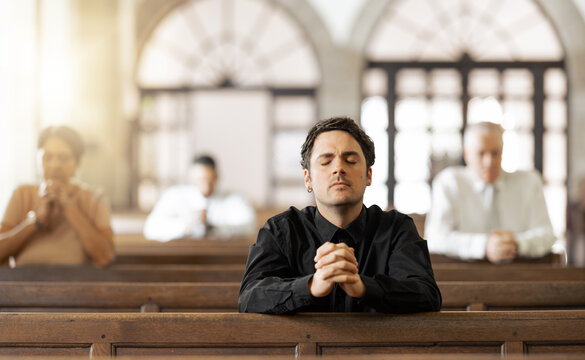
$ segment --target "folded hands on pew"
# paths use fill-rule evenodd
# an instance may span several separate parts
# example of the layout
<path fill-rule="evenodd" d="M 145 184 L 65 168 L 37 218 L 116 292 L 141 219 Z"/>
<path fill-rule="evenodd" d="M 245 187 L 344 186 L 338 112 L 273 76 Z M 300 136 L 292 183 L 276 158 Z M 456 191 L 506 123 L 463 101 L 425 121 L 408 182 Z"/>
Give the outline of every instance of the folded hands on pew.
<path fill-rule="evenodd" d="M 316 271 L 309 283 L 309 292 L 316 297 L 323 297 L 328 295 L 332 290 L 335 284 L 338 283 L 345 293 L 355 298 L 361 298 L 365 291 L 365 286 L 358 273 L 358 265 L 353 248 L 349 247 L 344 243 L 335 244 L 330 242 L 327 242 L 318 248 L 314 259 Z"/>
<path fill-rule="evenodd" d="M 489 234 L 486 245 L 486 257 L 490 262 L 495 263 L 507 262 L 511 261 L 517 256 L 518 246 L 513 232 L 508 230 L 495 230 Z"/>

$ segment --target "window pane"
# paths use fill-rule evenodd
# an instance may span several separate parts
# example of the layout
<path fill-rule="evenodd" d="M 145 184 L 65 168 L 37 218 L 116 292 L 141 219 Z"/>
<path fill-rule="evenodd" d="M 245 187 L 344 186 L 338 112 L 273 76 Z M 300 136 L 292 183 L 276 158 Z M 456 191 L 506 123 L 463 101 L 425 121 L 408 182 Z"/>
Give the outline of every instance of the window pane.
<path fill-rule="evenodd" d="M 457 99 L 441 98 L 436 98 L 431 101 L 431 124 L 434 129 L 461 129 L 463 122 L 461 101 Z"/>
<path fill-rule="evenodd" d="M 556 133 L 546 132 L 544 136 L 544 148 L 543 171 L 543 175 L 547 182 L 549 181 L 559 183 L 564 183 L 567 173 L 567 151 L 566 136 L 562 133 Z"/>
<path fill-rule="evenodd" d="M 415 33 L 403 27 L 402 25 L 392 21 L 384 21 L 384 26 L 380 27 L 373 36 L 367 50 L 368 58 L 375 60 L 395 60 L 402 59 L 413 60 L 419 57 L 420 50 L 418 49 L 420 42 Z"/>
<path fill-rule="evenodd" d="M 364 95 L 367 97 L 374 96 L 384 96 L 387 91 L 387 75 L 385 71 L 381 69 L 367 69 L 364 73 L 362 82 L 363 86 Z"/>
<path fill-rule="evenodd" d="M 366 206 L 377 205 L 382 209 L 387 209 L 388 205 L 388 188 L 384 185 L 378 185 L 372 184 L 371 186 L 367 187 L 364 196 L 364 203 Z"/>
<path fill-rule="evenodd" d="M 361 117 L 361 125 L 366 132 L 384 132 L 388 126 L 388 106 L 385 98 L 380 96 L 376 96 L 374 97 L 367 98 L 362 102 Z"/>
<path fill-rule="evenodd" d="M 273 144 L 274 145 L 273 152 L 273 164 L 274 174 L 277 179 L 302 179 L 302 170 L 300 164 L 300 150 L 306 136 L 306 131 L 287 131 L 276 134 Z"/>
<path fill-rule="evenodd" d="M 499 72 L 494 69 L 478 69 L 470 72 L 469 77 L 469 82 L 468 89 L 471 96 L 497 96 L 499 93 Z"/>
<path fill-rule="evenodd" d="M 418 96 L 425 95 L 427 86 L 426 79 L 426 75 L 424 70 L 414 69 L 400 70 L 396 75 L 396 91 L 399 96 Z"/>
<path fill-rule="evenodd" d="M 232 1 L 227 5 L 221 0 L 189 1 L 178 7 L 162 20 L 146 43 L 138 67 L 138 81 L 141 86 L 149 87 L 217 86 L 228 80 L 239 86 L 316 86 L 320 80 L 319 66 L 313 48 L 291 16 L 279 6 L 274 6 L 272 2 L 257 0 L 244 0 Z M 231 11 L 225 11 L 224 6 L 229 7 Z"/>
<path fill-rule="evenodd" d="M 534 138 L 532 133 L 515 130 L 506 130 L 503 136 L 504 146 L 502 160 L 502 167 L 505 171 L 512 172 L 519 170 L 526 170 L 534 168 Z"/>
<path fill-rule="evenodd" d="M 550 22 L 533 0 L 491 0 L 481 1 L 459 0 L 410 0 L 393 2 L 381 16 L 379 24 L 374 30 L 367 48 L 368 58 L 379 60 L 401 60 L 405 61 L 420 60 L 458 60 L 463 52 L 475 58 L 483 60 L 490 59 L 494 60 L 559 59 L 563 56 L 562 47 Z"/>
<path fill-rule="evenodd" d="M 312 124 L 316 116 L 316 107 L 314 99 L 312 97 L 302 96 L 288 96 L 286 97 L 277 97 L 274 102 L 275 114 L 275 119 L 276 125 L 286 127 L 300 127 L 309 128 Z"/>
<path fill-rule="evenodd" d="M 430 136 L 427 132 L 409 131 L 407 132 L 398 132 L 396 136 L 395 149 L 395 176 L 398 181 L 423 181 L 428 179 L 430 173 L 429 168 L 430 146 Z"/>
<path fill-rule="evenodd" d="M 142 102 L 144 108 L 141 121 L 144 119 L 144 125 L 157 127 L 161 129 L 166 129 L 175 128 L 179 126 L 186 126 L 187 122 L 187 118 L 186 118 L 188 102 L 185 96 L 167 93 L 163 93 L 155 96 L 147 96 Z"/>
<path fill-rule="evenodd" d="M 375 155 L 376 157 L 375 162 L 372 168 L 373 175 L 372 182 L 375 184 L 385 184 L 388 178 L 388 137 L 386 133 L 382 133 L 378 132 L 379 133 L 367 133 L 372 139 L 375 145 Z"/>
<path fill-rule="evenodd" d="M 425 182 L 410 182 L 406 183 L 398 183 L 394 192 L 395 204 L 395 208 L 399 211 L 407 214 L 412 213 L 426 213 L 430 208 L 431 195 L 430 190 L 430 185 Z"/>
<path fill-rule="evenodd" d="M 528 100 L 507 100 L 503 101 L 504 119 L 502 126 L 507 129 L 524 129 L 531 130 L 534 126 L 534 106 L 532 101 Z"/>
<path fill-rule="evenodd" d="M 430 87 L 433 95 L 446 96 L 458 96 L 462 93 L 461 84 L 461 76 L 457 70 L 446 69 L 441 69 L 437 70 L 430 71 L 430 81 L 431 85 Z"/>
<path fill-rule="evenodd" d="M 567 197 L 567 192 L 564 185 L 550 185 L 548 184 L 544 186 L 544 193 L 550 218 L 553 228 L 553 230 L 557 238 L 564 238 L 566 227 L 565 217 L 566 219 Z"/>
<path fill-rule="evenodd" d="M 513 69 L 504 71 L 503 76 L 503 82 L 504 94 L 508 97 L 516 97 L 527 98 L 531 97 L 534 91 L 533 78 L 532 74 L 529 70 L 523 69 Z"/>
<path fill-rule="evenodd" d="M 428 123 L 428 118 L 427 101 L 423 98 L 409 98 L 397 101 L 395 113 L 395 125 L 398 130 L 415 129 L 423 129 L 427 127 Z"/>
<path fill-rule="evenodd" d="M 479 97 L 476 97 L 471 99 L 468 105 L 468 123 L 471 124 L 481 122 L 492 122 L 501 124 L 504 118 L 503 111 L 501 104 L 493 97 L 487 97 L 483 98 Z"/>
<path fill-rule="evenodd" d="M 550 69 L 545 72 L 544 79 L 545 94 L 549 97 L 561 98 L 565 96 L 567 91 L 567 81 L 565 73 L 562 69 Z"/>
<path fill-rule="evenodd" d="M 376 160 L 372 169 L 373 175 L 372 182 L 372 186 L 385 188 L 385 184 L 388 177 L 388 138 L 387 134 L 388 116 L 387 102 L 382 96 L 376 96 L 365 99 L 362 104 L 361 125 L 365 132 L 374 140 Z M 379 205 L 387 206 L 387 198 L 384 203 L 376 202 Z M 378 189 L 374 192 L 378 193 Z"/>
<path fill-rule="evenodd" d="M 449 131 L 437 132 L 435 131 L 432 136 L 432 150 L 433 156 L 439 158 L 444 156 L 453 159 L 459 159 L 462 155 L 462 148 L 461 133 L 458 131 Z"/>
<path fill-rule="evenodd" d="M 567 108 L 565 100 L 559 100 L 547 99 L 544 103 L 544 123 L 546 128 L 550 130 L 562 130 L 566 128 L 567 124 Z"/>

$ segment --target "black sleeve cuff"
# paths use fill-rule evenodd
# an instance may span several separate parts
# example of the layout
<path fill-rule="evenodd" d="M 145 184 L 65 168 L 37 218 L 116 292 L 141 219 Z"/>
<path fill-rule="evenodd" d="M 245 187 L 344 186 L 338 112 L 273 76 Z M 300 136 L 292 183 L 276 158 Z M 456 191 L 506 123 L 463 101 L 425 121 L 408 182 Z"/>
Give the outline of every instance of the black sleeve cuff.
<path fill-rule="evenodd" d="M 365 286 L 365 292 L 363 296 L 359 301 L 362 304 L 370 306 L 375 307 L 374 305 L 379 303 L 384 297 L 384 291 L 375 280 L 371 277 L 360 275 L 360 277 Z"/>

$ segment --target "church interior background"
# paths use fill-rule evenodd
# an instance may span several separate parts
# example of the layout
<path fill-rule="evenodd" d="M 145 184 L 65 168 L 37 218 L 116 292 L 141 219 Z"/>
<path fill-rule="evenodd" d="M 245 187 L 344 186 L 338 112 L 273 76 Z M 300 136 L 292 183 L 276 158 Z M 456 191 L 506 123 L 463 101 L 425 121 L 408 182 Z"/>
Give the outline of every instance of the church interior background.
<path fill-rule="evenodd" d="M 301 207 L 312 203 L 303 186 L 299 152 L 307 129 L 319 119 L 342 115 L 356 119 L 377 144 L 372 186 L 366 191 L 365 202 L 411 214 L 425 214 L 430 206 L 431 180 L 445 166 L 462 164 L 462 131 L 466 124 L 486 120 L 501 123 L 505 130 L 504 170 L 537 169 L 543 176 L 547 205 L 560 247 L 566 245 L 567 205 L 576 199 L 578 181 L 585 176 L 585 40 L 585 0 L 295 0 L 0 0 L 0 162 L 4 165 L 0 181 L 0 214 L 16 184 L 39 181 L 35 139 L 42 128 L 54 124 L 68 124 L 80 131 L 89 146 L 77 177 L 106 191 L 113 213 L 114 231 L 140 231 L 141 221 L 166 187 L 187 182 L 187 164 L 195 153 L 212 153 L 219 161 L 220 187 L 244 194 L 259 209 L 281 210 L 291 205 Z"/>

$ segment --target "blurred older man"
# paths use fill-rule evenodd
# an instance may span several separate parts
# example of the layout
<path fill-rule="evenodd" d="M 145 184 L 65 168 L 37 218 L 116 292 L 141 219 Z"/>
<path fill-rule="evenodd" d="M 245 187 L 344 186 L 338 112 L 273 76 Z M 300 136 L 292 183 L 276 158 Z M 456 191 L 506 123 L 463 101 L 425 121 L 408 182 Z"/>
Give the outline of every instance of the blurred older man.
<path fill-rule="evenodd" d="M 541 257 L 550 252 L 555 239 L 546 207 L 540 175 L 535 171 L 519 171 L 512 173 L 504 172 L 501 167 L 503 143 L 503 128 L 495 123 L 483 122 L 467 126 L 464 138 L 464 156 L 467 166 L 447 168 L 437 175 L 433 183 L 432 208 L 426 219 L 425 234 L 431 252 L 468 260 L 486 259 L 495 263 L 512 261 L 515 257 Z"/>

